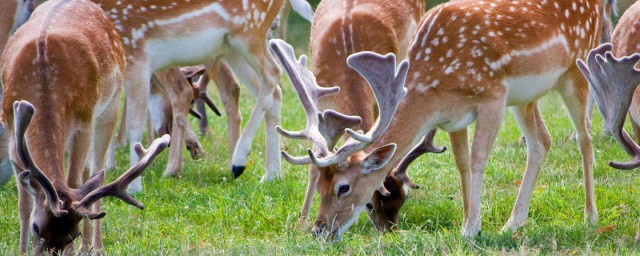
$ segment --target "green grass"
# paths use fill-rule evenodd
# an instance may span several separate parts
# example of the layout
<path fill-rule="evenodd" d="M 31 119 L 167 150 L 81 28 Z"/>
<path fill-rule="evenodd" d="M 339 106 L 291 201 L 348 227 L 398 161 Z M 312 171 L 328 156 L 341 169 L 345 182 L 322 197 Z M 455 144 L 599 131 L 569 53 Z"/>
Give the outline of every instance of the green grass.
<path fill-rule="evenodd" d="M 263 155 L 264 135 L 261 131 L 255 140 L 247 172 L 238 180 L 233 180 L 227 167 L 229 155 L 226 148 L 226 123 L 224 118 L 211 117 L 212 135 L 200 138 L 207 152 L 205 160 L 191 161 L 185 152 L 184 169 L 181 178 L 161 178 L 168 153 L 163 153 L 144 175 L 145 192 L 134 196 L 148 207 L 142 211 L 111 198 L 104 200 L 103 209 L 108 213 L 103 222 L 102 233 L 107 254 L 113 255 L 150 254 L 154 255 L 201 254 L 452 254 L 516 253 L 581 254 L 592 252 L 600 254 L 640 252 L 632 241 L 640 215 L 637 208 L 640 196 L 636 188 L 639 180 L 634 171 L 619 171 L 608 167 L 606 161 L 613 159 L 628 159 L 626 155 L 612 139 L 601 135 L 601 118 L 597 117 L 592 131 L 597 164 L 595 171 L 597 204 L 600 218 L 596 225 L 583 224 L 583 191 L 580 158 L 576 143 L 566 139 L 573 130 L 559 96 L 554 92 L 541 100 L 540 105 L 554 141 L 536 186 L 528 222 L 518 234 L 500 234 L 499 230 L 508 218 L 525 165 L 526 150 L 518 144 L 519 131 L 511 115 L 506 118 L 487 168 L 482 200 L 483 234 L 475 240 L 464 240 L 459 235 L 462 213 L 459 178 L 450 152 L 422 157 L 411 167 L 410 172 L 422 189 L 412 191 L 400 217 L 399 232 L 378 235 L 364 214 L 339 242 L 329 243 L 311 238 L 309 228 L 298 227 L 296 223 L 306 184 L 307 168 L 283 163 L 284 179 L 260 184 L 264 163 Z M 17 255 L 19 234 L 15 180 L 0 189 L 0 254 Z M 304 127 L 304 116 L 290 85 L 283 81 L 284 93 L 283 126 L 292 129 Z M 242 93 L 242 108 L 246 121 L 254 100 L 247 92 Z M 309 145 L 284 139 L 282 147 L 300 151 Z M 117 155 L 118 162 L 122 167 L 128 162 L 125 149 L 120 149 Z M 440 145 L 448 145 L 446 133 L 439 133 L 436 142 Z M 610 225 L 617 225 L 613 231 L 600 234 L 595 230 Z M 107 174 L 110 181 L 124 170 Z M 315 205 L 312 214 L 318 211 Z"/>

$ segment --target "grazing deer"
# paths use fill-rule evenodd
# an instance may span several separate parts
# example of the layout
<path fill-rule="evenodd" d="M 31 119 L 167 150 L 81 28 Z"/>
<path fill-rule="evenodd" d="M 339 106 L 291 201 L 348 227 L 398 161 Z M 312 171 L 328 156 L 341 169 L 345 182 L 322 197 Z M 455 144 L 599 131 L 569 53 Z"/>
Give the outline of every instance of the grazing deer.
<path fill-rule="evenodd" d="M 7 42 L 12 33 L 28 19 L 35 6 L 35 0 L 6 0 L 4 1 L 0 1 L 0 54 L 2 53 Z M 4 185 L 11 177 L 13 173 L 10 160 L 7 149 L 7 147 L 0 147 L 0 186 Z M 0 143 L 7 142 L 8 139 L 5 127 L 0 124 Z"/>
<path fill-rule="evenodd" d="M 356 126 L 358 130 L 368 131 L 373 125 L 375 118 L 375 100 L 365 80 L 347 66 L 346 59 L 349 54 L 362 51 L 370 51 L 383 54 L 392 53 L 405 58 L 410 42 L 425 8 L 424 0 L 376 0 L 356 1 L 324 0 L 318 5 L 311 30 L 311 54 L 313 61 L 312 70 L 320 87 L 339 86 L 342 92 L 319 100 L 319 110 L 332 109 L 338 112 L 361 117 L 361 122 Z M 379 231 L 390 230 L 395 227 L 399 210 L 406 197 L 402 182 L 393 177 L 388 177 L 385 188 L 391 191 L 381 190 L 392 195 L 383 196 L 378 190 L 374 195 L 367 209 L 371 220 Z M 316 181 L 321 174 L 314 165 L 310 165 L 309 174 L 309 181 L 300 217 L 301 221 L 306 220 L 316 189 Z M 325 145 L 312 145 L 319 149 Z M 332 148 L 334 145 L 328 143 L 327 147 Z M 334 135 L 340 137 L 344 133 L 339 133 Z M 287 136 L 286 132 L 281 135 Z"/>
<path fill-rule="evenodd" d="M 19 198 L 18 206 L 20 215 L 20 253 L 27 253 L 27 243 L 31 232 L 35 252 L 61 252 L 79 236 L 78 223 L 85 218 L 82 247 L 86 252 L 93 233 L 93 248 L 98 251 L 102 248 L 99 219 L 106 215 L 100 211 L 100 197 L 115 196 L 139 208 L 143 208 L 142 204 L 128 195 L 124 190 L 131 181 L 140 175 L 153 159 L 168 143 L 168 135 L 152 144 L 148 152 L 138 144 L 134 148 L 141 160 L 113 183 L 101 186 L 105 175 L 103 170 L 105 154 L 115 127 L 121 87 L 124 81 L 125 55 L 121 40 L 114 26 L 102 10 L 92 2 L 83 0 L 51 0 L 36 9 L 31 19 L 21 27 L 9 41 L 3 55 L 2 71 L 4 98 L 2 104 L 5 124 L 11 134 L 15 134 L 10 143 L 10 152 L 17 175 Z M 68 175 L 65 176 L 65 152 L 69 152 Z M 91 166 L 91 176 L 84 169 L 85 163 Z M 92 232 L 88 219 L 93 219 L 95 228 Z"/>
<path fill-rule="evenodd" d="M 379 188 L 387 175 L 410 149 L 427 133 L 437 127 L 449 133 L 456 164 L 460 172 L 464 205 L 462 231 L 463 237 L 473 237 L 479 234 L 481 227 L 481 203 L 482 186 L 487 160 L 508 105 L 526 136 L 528 154 L 525 175 L 510 217 L 502 230 L 513 230 L 525 224 L 535 181 L 551 141 L 537 107 L 537 100 L 551 90 L 558 90 L 562 96 L 578 134 L 578 142 L 582 157 L 585 185 L 585 218 L 592 223 L 597 219 L 597 213 L 593 191 L 593 156 L 591 138 L 588 132 L 589 121 L 586 112 L 588 86 L 575 64 L 576 59 L 583 56 L 599 42 L 602 22 L 610 22 L 604 14 L 604 5 L 600 0 L 552 1 L 531 2 L 498 0 L 494 1 L 459 0 L 439 5 L 427 12 L 421 21 L 410 48 L 407 59 L 397 67 L 394 55 L 381 56 L 370 52 L 354 54 L 347 59 L 348 64 L 365 78 L 372 87 L 380 114 L 372 129 L 365 134 L 346 129 L 351 138 L 335 151 L 328 147 L 308 151 L 308 155 L 303 157 L 284 156 L 298 162 L 311 162 L 322 172 L 317 181 L 321 204 L 313 233 L 339 238 L 355 221 L 374 191 Z M 307 133 L 315 144 L 331 145 L 333 135 L 352 125 L 353 118 L 328 110 L 318 116 L 316 103 L 318 98 L 338 90 L 318 88 L 313 77 L 304 66 L 305 58 L 298 63 L 292 53 L 272 44 L 287 73 L 313 97 L 300 96 L 307 115 Z M 468 146 L 467 127 L 476 120 L 475 134 L 471 152 Z M 409 181 L 407 174 L 395 172 L 396 177 Z M 405 76 L 408 87 L 404 88 Z"/>
<path fill-rule="evenodd" d="M 632 156 L 632 160 L 628 162 L 612 162 L 608 163 L 614 168 L 626 170 L 640 167 L 640 148 L 624 130 L 624 123 L 628 111 L 636 140 L 640 141 L 640 91 L 636 90 L 640 82 L 640 71 L 638 63 L 640 59 L 640 3 L 636 2 L 621 17 L 611 37 L 611 44 L 604 44 L 590 52 L 585 62 L 580 59 L 576 62 L 589 83 L 592 94 L 604 119 L 605 126 L 626 152 Z M 636 242 L 640 242 L 640 224 L 636 237 Z M 613 56 L 627 56 L 619 59 Z"/>
<path fill-rule="evenodd" d="M 277 85 L 281 72 L 266 48 L 266 34 L 282 5 L 284 0 L 246 0 L 242 1 L 232 0 L 217 1 L 199 0 L 183 0 L 172 2 L 156 0 L 134 0 L 125 2 L 95 0 L 106 12 L 113 21 L 123 40 L 127 54 L 127 76 L 125 80 L 125 88 L 128 99 L 126 110 L 126 122 L 129 141 L 138 141 L 142 138 L 149 95 L 149 82 L 153 72 L 175 66 L 204 63 L 213 60 L 225 60 L 244 83 L 256 88 L 257 102 L 232 158 L 233 174 L 235 178 L 244 171 L 254 135 L 257 131 L 263 118 L 267 124 L 266 172 L 264 178 L 268 180 L 280 176 L 280 160 L 278 156 L 279 140 L 275 127 L 280 121 L 281 90 Z M 170 150 L 169 162 L 165 170 L 165 175 L 176 175 L 181 168 L 180 156 L 183 142 L 178 139 L 184 132 L 184 127 L 187 123 L 186 117 L 190 104 L 182 104 L 174 114 L 172 137 L 175 141 Z M 136 179 L 130 186 L 130 192 L 142 191 L 141 179 Z M 180 88 L 181 95 L 169 96 L 173 98 L 188 97 L 183 95 L 192 95 L 191 88 Z M 137 162 L 138 155 L 132 150 L 129 155 L 132 163 Z M 179 90 L 167 90 L 171 93 Z"/>

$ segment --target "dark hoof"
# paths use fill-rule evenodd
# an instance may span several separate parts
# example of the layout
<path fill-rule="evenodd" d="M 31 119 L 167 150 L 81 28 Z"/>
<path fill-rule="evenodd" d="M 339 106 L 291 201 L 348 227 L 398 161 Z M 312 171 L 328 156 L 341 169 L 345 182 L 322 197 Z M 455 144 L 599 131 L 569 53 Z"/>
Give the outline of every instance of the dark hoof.
<path fill-rule="evenodd" d="M 237 179 L 243 173 L 246 168 L 246 166 L 232 166 L 232 171 L 234 179 Z"/>

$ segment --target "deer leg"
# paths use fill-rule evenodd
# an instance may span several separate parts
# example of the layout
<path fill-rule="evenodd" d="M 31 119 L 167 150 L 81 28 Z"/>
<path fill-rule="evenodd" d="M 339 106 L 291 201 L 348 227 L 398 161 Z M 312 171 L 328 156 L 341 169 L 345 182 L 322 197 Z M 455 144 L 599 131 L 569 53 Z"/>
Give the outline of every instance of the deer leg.
<path fill-rule="evenodd" d="M 77 189 L 83 184 L 83 179 L 88 176 L 85 172 L 85 164 L 88 158 L 93 135 L 93 131 L 90 129 L 82 129 L 75 132 L 71 137 L 69 151 L 67 184 L 68 184 L 70 188 Z M 90 221 L 85 219 L 83 222 L 83 229 L 81 247 L 80 252 L 88 252 L 91 247 L 91 235 L 92 231 Z M 87 125 L 88 127 L 92 127 L 91 125 Z"/>
<path fill-rule="evenodd" d="M 304 199 L 300 214 L 299 223 L 305 223 L 308 217 L 311 206 L 313 202 L 314 197 L 317 185 L 317 180 L 320 175 L 319 170 L 313 165 L 309 165 L 309 178 L 307 188 Z"/>
<path fill-rule="evenodd" d="M 468 217 L 467 221 L 463 223 L 462 232 L 462 237 L 475 237 L 481 230 L 481 198 L 483 183 L 484 173 L 487 163 L 488 158 L 494 143 L 504 115 L 505 104 L 503 100 L 484 103 L 477 111 L 475 134 L 472 145 L 471 156 L 471 180 Z"/>
<path fill-rule="evenodd" d="M 266 113 L 265 117 L 266 147 L 265 145 L 266 153 L 265 152 L 266 160 L 266 171 L 261 181 L 269 181 L 275 178 L 282 178 L 281 168 L 280 145 L 280 136 L 275 128 L 280 125 L 281 117 L 281 106 L 282 92 L 280 86 L 276 84 L 273 97 L 273 103 L 270 109 Z"/>
<path fill-rule="evenodd" d="M 17 180 L 19 176 L 15 175 L 18 188 L 19 196 L 18 201 L 18 205 L 20 224 L 20 255 L 28 255 L 28 243 L 31 232 L 31 228 L 30 217 L 33 207 L 34 203 L 33 195 L 27 192 L 27 190 L 22 186 L 21 182 Z"/>
<path fill-rule="evenodd" d="M 228 66 L 222 63 L 215 63 L 211 71 L 210 75 L 213 79 L 217 88 L 218 88 L 227 118 L 228 138 L 228 151 L 231 155 L 235 150 L 236 143 L 238 142 L 240 134 L 240 126 L 242 122 L 242 117 L 240 113 L 239 106 L 240 87 L 238 82 Z"/>
<path fill-rule="evenodd" d="M 265 116 L 266 111 L 272 107 L 274 100 L 274 90 L 276 89 L 279 76 L 279 70 L 275 63 L 275 60 L 267 53 L 264 45 L 260 50 L 254 51 L 255 54 L 240 51 L 241 57 L 235 55 L 232 61 L 227 62 L 244 84 L 252 84 L 252 86 L 259 88 L 258 93 L 257 100 L 249 120 L 236 145 L 232 158 L 232 172 L 235 179 L 243 173 L 246 168 L 247 158 L 250 152 L 254 136 L 259 128 L 262 120 Z M 280 166 L 280 164 L 267 166 L 265 177 L 271 177 L 272 173 L 277 173 L 278 176 L 280 170 L 268 169 Z M 274 161 L 280 161 L 280 157 L 277 157 Z M 258 45 L 253 47 L 258 49 Z"/>
<path fill-rule="evenodd" d="M 127 119 L 126 115 L 127 103 L 127 99 L 126 97 L 124 101 L 124 105 L 123 109 L 126 110 L 122 112 L 122 115 L 117 135 L 114 141 L 115 141 L 115 145 L 120 148 L 125 147 L 127 142 L 127 125 L 126 121 Z"/>
<path fill-rule="evenodd" d="M 635 237 L 635 241 L 636 243 L 640 243 L 640 221 L 638 224 L 638 231 Z"/>
<path fill-rule="evenodd" d="M 585 205 L 584 216 L 590 223 L 594 223 L 597 219 L 597 211 L 595 201 L 594 188 L 593 167 L 594 157 L 593 152 L 592 139 L 589 133 L 590 121 L 586 109 L 586 103 L 588 95 L 588 86 L 586 81 L 577 68 L 573 68 L 567 73 L 567 77 L 559 90 L 564 102 L 567 107 L 568 111 L 577 133 L 577 139 L 582 158 L 583 174 L 585 189 Z"/>
<path fill-rule="evenodd" d="M 528 215 L 531 197 L 535 187 L 535 183 L 537 179 L 548 149 L 543 141 L 551 141 L 543 123 L 538 122 L 537 114 L 538 110 L 536 101 L 525 105 L 510 107 L 517 123 L 526 139 L 527 147 L 527 161 L 526 168 L 516 201 L 513 208 L 509 219 L 502 229 L 504 231 L 514 231 L 518 228 L 524 225 Z M 548 137 L 546 138 L 539 138 L 540 135 Z"/>
<path fill-rule="evenodd" d="M 94 128 L 94 134 L 91 163 L 91 176 L 105 167 L 105 160 L 111 139 L 114 133 L 117 121 L 118 109 L 118 99 L 112 99 L 110 105 L 106 108 L 104 112 L 100 114 L 96 120 L 96 125 Z M 103 246 L 101 238 L 101 220 L 97 219 L 93 220 L 92 245 L 92 255 L 98 255 L 103 253 Z M 97 200 L 92 207 L 93 212 L 100 212 L 101 204 L 102 200 Z M 90 175 L 86 175 L 85 183 L 89 176 Z"/>
<path fill-rule="evenodd" d="M 198 112 L 202 117 L 199 121 L 199 127 L 201 136 L 202 135 L 206 135 L 210 134 L 210 129 L 208 124 L 208 120 L 206 112 L 206 107 L 204 102 L 200 99 L 196 99 L 196 108 Z"/>
<path fill-rule="evenodd" d="M 461 189 L 463 201 L 463 223 L 468 223 L 468 216 L 471 187 L 470 158 L 468 136 L 468 131 L 466 127 L 458 131 L 449 133 L 449 137 L 454 158 L 456 165 L 460 175 L 461 185 Z"/>
<path fill-rule="evenodd" d="M 125 81 L 125 88 L 127 97 L 126 112 L 126 128 L 129 137 L 129 141 L 133 143 L 141 141 L 144 132 L 148 103 L 150 85 L 149 83 L 151 74 L 143 71 L 144 69 L 133 68 L 129 67 L 127 71 L 127 77 Z M 128 193 L 134 193 L 141 192 L 143 188 L 142 184 L 141 177 L 138 177 L 128 185 Z M 130 166 L 132 166 L 139 161 L 139 157 L 133 146 L 130 149 Z"/>
<path fill-rule="evenodd" d="M 189 84 L 179 70 L 175 69 L 170 69 L 169 72 L 172 72 L 174 79 L 184 80 L 178 83 L 169 83 L 165 84 L 168 93 L 172 108 L 173 118 L 171 133 L 171 142 L 172 146 L 169 150 L 169 160 L 163 176 L 175 176 L 180 172 L 182 165 L 182 150 L 184 142 L 186 128 L 189 124 L 187 118 L 190 107 L 191 100 L 193 99 L 193 91 L 191 86 L 184 86 Z"/>

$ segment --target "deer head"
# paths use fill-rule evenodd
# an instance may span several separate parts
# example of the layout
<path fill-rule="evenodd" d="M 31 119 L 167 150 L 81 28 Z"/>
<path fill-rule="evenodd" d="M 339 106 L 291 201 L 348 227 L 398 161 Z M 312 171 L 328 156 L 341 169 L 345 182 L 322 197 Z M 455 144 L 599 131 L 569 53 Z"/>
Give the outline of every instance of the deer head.
<path fill-rule="evenodd" d="M 144 205 L 126 193 L 126 186 L 134 179 L 140 176 L 145 169 L 152 163 L 156 156 L 166 148 L 169 142 L 169 136 L 167 135 L 155 140 L 148 149 L 144 149 L 140 143 L 134 145 L 136 151 L 140 157 L 140 161 L 133 166 L 116 180 L 106 185 L 102 185 L 105 175 L 104 170 L 96 172 L 78 189 L 71 189 L 65 185 L 56 187 L 43 171 L 38 168 L 32 159 L 28 149 L 25 134 L 35 112 L 33 105 L 26 101 L 15 101 L 13 107 L 14 113 L 15 148 L 17 159 L 12 159 L 20 185 L 24 188 L 33 196 L 35 204 L 31 216 L 31 231 L 35 251 L 40 252 L 44 251 L 57 253 L 61 251 L 80 235 L 78 224 L 83 218 L 98 219 L 105 217 L 105 212 L 92 212 L 87 209 L 90 205 L 104 197 L 110 196 L 119 198 L 126 202 L 140 209 L 144 209 Z"/>
<path fill-rule="evenodd" d="M 396 150 L 396 144 L 389 144 L 374 148 L 367 148 L 384 133 L 389 126 L 399 103 L 407 93 L 404 83 L 409 65 L 408 61 L 403 61 L 396 70 L 395 54 L 388 54 L 384 56 L 370 52 L 364 52 L 353 54 L 347 59 L 348 65 L 366 79 L 373 91 L 379 108 L 379 117 L 370 131 L 366 135 L 348 128 L 359 124 L 360 118 L 341 114 L 332 110 L 318 111 L 317 103 L 319 98 L 340 92 L 338 87 L 324 88 L 318 86 L 314 76 L 306 67 L 306 56 L 296 59 L 292 47 L 282 40 L 275 39 L 270 41 L 270 47 L 288 75 L 304 108 L 307 122 L 305 131 L 292 132 L 277 128 L 282 136 L 294 139 L 306 139 L 312 141 L 313 149 L 307 150 L 307 156 L 294 157 L 282 151 L 283 158 L 293 164 L 313 164 L 321 173 L 317 183 L 321 201 L 318 217 L 312 232 L 315 236 L 326 235 L 338 239 L 353 224 L 372 196 L 372 192 L 369 188 L 373 186 L 381 191 L 385 190 L 379 176 L 389 173 L 382 170 Z M 345 132 L 351 137 L 338 150 L 331 150 L 339 139 Z"/>

